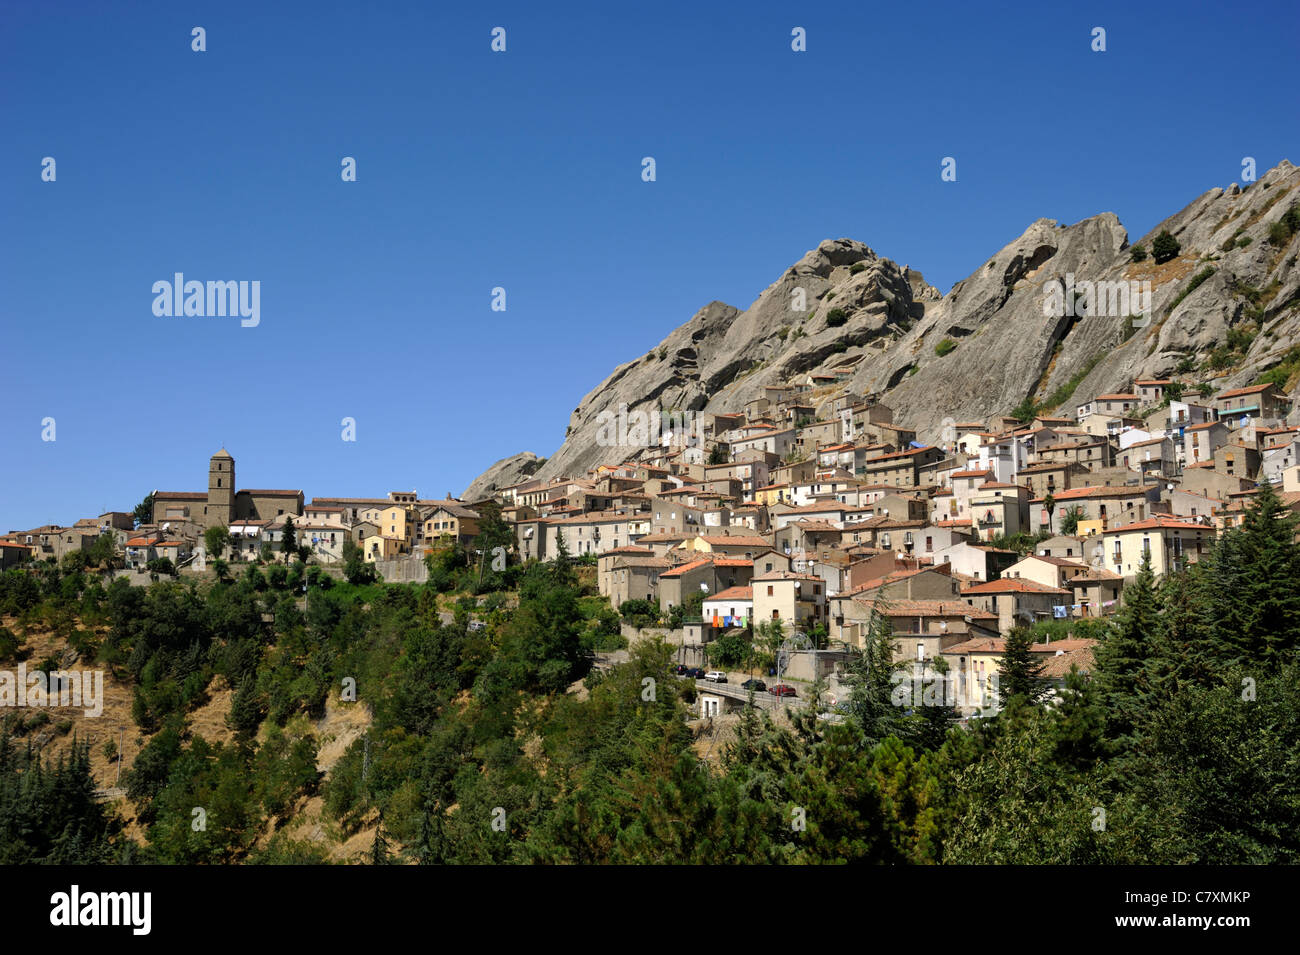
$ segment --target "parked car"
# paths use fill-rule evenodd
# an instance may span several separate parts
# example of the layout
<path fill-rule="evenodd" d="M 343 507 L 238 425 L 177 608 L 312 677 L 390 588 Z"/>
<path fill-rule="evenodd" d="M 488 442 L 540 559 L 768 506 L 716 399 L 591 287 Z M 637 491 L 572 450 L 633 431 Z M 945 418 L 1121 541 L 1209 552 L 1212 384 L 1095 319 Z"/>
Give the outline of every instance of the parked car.
<path fill-rule="evenodd" d="M 795 688 L 786 684 L 777 684 L 768 688 L 768 692 L 777 697 L 796 697 L 797 695 Z"/>
<path fill-rule="evenodd" d="M 724 671 L 716 670 L 706 672 L 704 678 L 708 681 L 718 683 L 727 683 L 728 681 L 726 673 Z"/>
<path fill-rule="evenodd" d="M 757 679 L 750 679 L 741 684 L 742 689 L 755 691 L 760 692 L 767 690 L 767 686 L 764 681 Z"/>
<path fill-rule="evenodd" d="M 687 673 L 689 668 L 683 664 L 677 664 L 670 669 L 671 673 L 678 676 L 685 676 Z"/>
<path fill-rule="evenodd" d="M 687 668 L 685 673 L 683 675 L 689 678 L 694 678 L 698 679 L 705 678 L 706 675 L 704 669 L 697 667 L 693 667 L 691 668 Z"/>

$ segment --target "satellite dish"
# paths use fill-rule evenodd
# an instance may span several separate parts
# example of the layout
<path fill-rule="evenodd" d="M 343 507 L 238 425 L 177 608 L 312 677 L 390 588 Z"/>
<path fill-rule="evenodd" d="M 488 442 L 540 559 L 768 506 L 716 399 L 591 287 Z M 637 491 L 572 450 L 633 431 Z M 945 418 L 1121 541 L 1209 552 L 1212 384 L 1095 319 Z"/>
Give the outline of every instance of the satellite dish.
<path fill-rule="evenodd" d="M 162 526 L 161 530 L 165 531 L 169 530 L 170 526 L 170 522 L 165 522 Z"/>

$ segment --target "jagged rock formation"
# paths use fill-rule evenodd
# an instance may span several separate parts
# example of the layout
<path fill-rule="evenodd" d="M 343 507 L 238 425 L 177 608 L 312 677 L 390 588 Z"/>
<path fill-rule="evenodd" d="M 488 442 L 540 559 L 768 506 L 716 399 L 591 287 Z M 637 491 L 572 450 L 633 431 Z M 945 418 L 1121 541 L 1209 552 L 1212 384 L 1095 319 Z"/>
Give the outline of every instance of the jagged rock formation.
<path fill-rule="evenodd" d="M 463 501 L 477 501 L 491 496 L 496 490 L 524 481 L 541 467 L 544 461 L 531 452 L 523 452 L 499 460 L 474 480 L 460 497 Z"/>
<path fill-rule="evenodd" d="M 1150 253 L 1153 237 L 1165 229 L 1181 243 L 1180 255 L 1168 262 L 1134 261 L 1126 230 L 1111 212 L 1067 226 L 1040 219 L 944 296 L 926 283 L 920 273 L 881 257 L 859 241 L 826 240 L 796 263 L 743 311 L 717 301 L 706 306 L 646 355 L 622 365 L 588 394 L 572 414 L 564 443 L 535 473 L 540 478 L 578 474 L 611 456 L 596 443 L 598 413 L 627 404 L 629 409 L 735 411 L 769 385 L 782 383 L 801 373 L 853 368 L 849 377 L 812 395 L 819 402 L 844 388 L 877 394 L 895 410 L 895 421 L 918 430 L 920 439 L 937 440 L 943 418 L 978 420 L 1009 412 L 1027 398 L 1059 406 L 1063 415 L 1096 394 L 1127 388 L 1134 377 L 1160 377 L 1194 368 L 1221 389 L 1251 383 L 1300 341 L 1300 233 L 1270 237 L 1270 228 L 1300 201 L 1300 170 L 1285 160 L 1252 185 L 1211 189 L 1138 241 Z M 1151 282 L 1151 308 L 1146 327 L 1136 327 L 1120 314 L 1046 315 L 1050 282 L 1064 284 L 1068 276 L 1091 282 Z M 496 464 L 465 492 L 512 483 L 515 457 Z M 829 320 L 836 309 L 845 313 L 843 325 Z"/>

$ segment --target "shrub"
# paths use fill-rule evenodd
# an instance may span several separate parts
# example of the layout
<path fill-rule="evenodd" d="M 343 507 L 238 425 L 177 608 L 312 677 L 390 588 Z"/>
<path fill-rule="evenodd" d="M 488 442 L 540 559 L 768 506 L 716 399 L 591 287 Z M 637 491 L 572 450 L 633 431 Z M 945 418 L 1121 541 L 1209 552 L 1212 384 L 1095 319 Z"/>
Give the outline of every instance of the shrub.
<path fill-rule="evenodd" d="M 175 576 L 176 572 L 171 560 L 164 557 L 149 560 L 146 565 L 146 569 L 151 573 L 165 574 L 171 576 Z"/>
<path fill-rule="evenodd" d="M 1144 246 L 1139 244 L 1132 247 L 1131 252 L 1131 261 L 1136 263 L 1144 261 L 1149 256 Z"/>
<path fill-rule="evenodd" d="M 0 660 L 6 660 L 12 657 L 16 654 L 20 644 L 19 640 L 8 628 L 0 627 Z"/>
<path fill-rule="evenodd" d="M 1212 350 L 1207 360 L 1209 367 L 1214 370 L 1222 370 L 1230 367 L 1233 363 L 1233 355 L 1232 350 L 1227 347 L 1221 345 Z"/>
<path fill-rule="evenodd" d="M 1243 236 L 1237 240 L 1236 244 L 1238 248 L 1245 248 L 1251 244 L 1252 240 L 1252 236 Z"/>
<path fill-rule="evenodd" d="M 1227 346 L 1233 350 L 1244 353 L 1248 350 L 1258 332 L 1252 327 L 1235 327 L 1229 329 L 1227 335 Z"/>
<path fill-rule="evenodd" d="M 777 330 L 776 335 L 781 341 L 785 341 L 790 331 L 790 326 L 783 326 Z"/>
<path fill-rule="evenodd" d="M 1170 314 L 1176 309 L 1178 305 L 1210 277 L 1214 274 L 1215 270 L 1213 266 L 1208 266 L 1199 272 L 1189 281 L 1187 285 L 1174 299 L 1166 311 L 1166 315 Z"/>
<path fill-rule="evenodd" d="M 1166 230 L 1162 230 L 1152 243 L 1152 255 L 1156 264 L 1162 264 L 1178 256 L 1181 250 L 1180 243 Z"/>
<path fill-rule="evenodd" d="M 844 310 L 839 308 L 833 308 L 827 314 L 827 323 L 828 327 L 839 327 L 844 325 L 847 321 L 847 316 Z"/>
<path fill-rule="evenodd" d="M 934 347 L 935 354 L 939 357 L 943 357 L 955 350 L 958 344 L 950 338 L 944 338 Z"/>
<path fill-rule="evenodd" d="M 858 262 L 851 265 L 850 270 L 850 274 L 858 274 L 866 269 L 866 267 L 862 262 Z"/>

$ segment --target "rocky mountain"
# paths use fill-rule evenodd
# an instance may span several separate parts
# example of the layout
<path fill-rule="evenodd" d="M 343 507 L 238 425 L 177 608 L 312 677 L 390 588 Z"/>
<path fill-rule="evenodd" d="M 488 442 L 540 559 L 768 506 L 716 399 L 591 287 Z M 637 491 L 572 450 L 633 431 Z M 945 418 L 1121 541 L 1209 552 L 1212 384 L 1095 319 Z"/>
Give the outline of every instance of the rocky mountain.
<path fill-rule="evenodd" d="M 1134 378 L 1180 376 L 1221 389 L 1252 383 L 1274 367 L 1294 393 L 1300 372 L 1300 269 L 1295 268 L 1300 242 L 1300 170 L 1285 160 L 1255 183 L 1211 189 L 1133 244 L 1115 214 L 1104 213 L 1067 226 L 1041 218 L 945 295 L 926 283 L 920 273 L 878 255 L 864 244 L 849 239 L 827 240 L 801 258 L 744 311 L 717 301 L 707 305 L 645 355 L 619 366 L 573 410 L 563 445 L 542 464 L 528 452 L 498 462 L 467 489 L 466 498 L 527 478 L 576 475 L 612 456 L 597 443 L 597 416 L 604 410 L 735 411 L 769 385 L 783 383 L 799 374 L 840 372 L 841 381 L 813 393 L 819 403 L 845 388 L 878 395 L 922 441 L 938 441 L 945 419 L 978 420 L 1010 412 L 1027 400 L 1065 414 L 1094 395 L 1128 388 Z M 1166 230 L 1180 243 L 1177 256 L 1158 264 L 1151 254 L 1153 239 Z M 1150 287 L 1150 307 L 1143 316 L 1141 298 L 1123 303 L 1118 282 L 1131 292 Z M 1100 284 L 1091 306 L 1081 283 Z"/>

